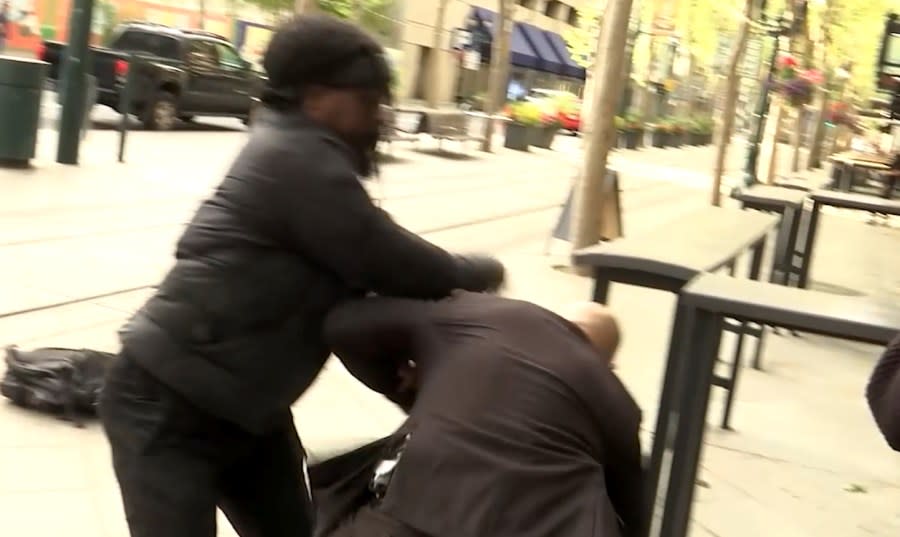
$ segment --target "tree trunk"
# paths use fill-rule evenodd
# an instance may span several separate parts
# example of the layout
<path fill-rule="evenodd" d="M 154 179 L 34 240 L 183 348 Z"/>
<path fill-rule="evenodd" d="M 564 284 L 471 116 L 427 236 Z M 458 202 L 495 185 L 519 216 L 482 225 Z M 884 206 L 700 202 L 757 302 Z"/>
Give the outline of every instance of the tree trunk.
<path fill-rule="evenodd" d="M 616 107 L 623 83 L 621 76 L 632 0 L 610 0 L 606 8 L 596 57 L 604 60 L 595 62 L 593 104 L 591 108 L 593 119 L 593 130 L 586 145 L 584 169 L 576 191 L 573 248 L 578 249 L 595 244 L 602 239 L 613 239 L 621 236 L 619 208 L 617 202 L 618 194 L 614 189 L 615 185 L 606 182 L 607 159 L 615 134 L 614 119 Z"/>
<path fill-rule="evenodd" d="M 752 14 L 754 0 L 746 0 L 744 14 L 738 29 L 738 34 L 732 49 L 728 66 L 726 88 L 726 96 L 716 151 L 716 159 L 713 178 L 713 186 L 711 202 L 716 206 L 721 206 L 721 185 L 728 148 L 733 128 L 741 78 L 738 71 L 742 60 L 749 36 L 749 20 Z"/>
<path fill-rule="evenodd" d="M 498 0 L 499 8 L 494 25 L 495 31 L 492 46 L 492 53 L 485 111 L 488 117 L 485 126 L 484 138 L 481 149 L 486 152 L 491 152 L 495 125 L 494 117 L 498 112 L 505 101 L 507 81 L 510 64 L 510 54 L 509 45 L 513 22 L 511 17 L 512 7 L 512 0 Z"/>
<path fill-rule="evenodd" d="M 816 115 L 816 122 L 807 167 L 809 169 L 819 169 L 823 167 L 821 163 L 826 131 L 825 120 L 830 101 L 830 94 L 827 90 L 823 89 L 821 93 L 820 107 Z"/>
<path fill-rule="evenodd" d="M 433 32 L 432 41 L 432 49 L 429 64 L 429 79 L 427 102 L 428 108 L 437 108 L 439 98 L 440 82 L 440 65 L 443 54 L 441 45 L 447 0 L 440 0 L 438 6 Z"/>
<path fill-rule="evenodd" d="M 300 14 L 306 14 L 317 13 L 319 10 L 317 0 L 294 0 L 295 13 Z"/>
<path fill-rule="evenodd" d="M 206 4 L 205 0 L 199 0 L 199 27 L 201 30 L 205 30 L 206 8 Z"/>

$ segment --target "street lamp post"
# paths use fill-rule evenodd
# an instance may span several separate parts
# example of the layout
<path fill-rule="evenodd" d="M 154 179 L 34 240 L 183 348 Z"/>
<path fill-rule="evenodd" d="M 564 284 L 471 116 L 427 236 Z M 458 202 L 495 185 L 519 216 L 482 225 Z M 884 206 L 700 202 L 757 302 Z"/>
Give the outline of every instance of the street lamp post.
<path fill-rule="evenodd" d="M 767 34 L 774 38 L 773 48 L 769 63 L 766 81 L 761 89 L 755 115 L 757 119 L 756 128 L 749 142 L 743 180 L 744 186 L 749 187 L 757 182 L 757 168 L 770 100 L 770 88 L 779 52 L 779 38 L 786 33 L 785 23 L 786 19 L 782 14 L 777 20 L 776 26 L 772 27 Z"/>

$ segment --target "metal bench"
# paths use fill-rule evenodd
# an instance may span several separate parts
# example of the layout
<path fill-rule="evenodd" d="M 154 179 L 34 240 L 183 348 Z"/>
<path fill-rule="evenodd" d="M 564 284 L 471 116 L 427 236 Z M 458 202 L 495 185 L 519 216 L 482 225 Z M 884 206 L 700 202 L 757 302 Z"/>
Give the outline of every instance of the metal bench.
<path fill-rule="evenodd" d="M 381 141 L 386 144 L 391 148 L 394 142 L 410 141 L 418 141 L 418 135 L 414 133 L 414 129 L 408 127 L 409 122 L 400 122 L 397 111 L 391 108 L 385 107 L 382 111 L 382 116 L 383 120 Z M 415 119 L 416 125 L 418 127 L 418 118 Z"/>
<path fill-rule="evenodd" d="M 660 537 L 684 537 L 688 534 L 689 519 L 703 439 L 711 386 L 715 385 L 714 370 L 721 337 L 721 327 L 726 318 L 732 318 L 850 340 L 886 345 L 900 330 L 900 306 L 871 298 L 841 296 L 716 275 L 706 274 L 698 277 L 681 291 L 675 325 L 687 327 L 685 337 L 671 339 L 676 348 L 670 348 L 669 356 L 681 365 L 678 375 L 666 379 L 672 386 L 664 388 L 659 413 L 668 416 L 666 429 L 657 429 L 652 451 L 663 453 L 671 451 L 664 478 L 661 467 L 654 467 L 648 483 L 655 492 L 662 481 L 667 484 L 662 505 Z M 652 521 L 656 497 L 654 492 L 647 515 Z"/>
<path fill-rule="evenodd" d="M 443 152 L 443 142 L 448 140 L 461 143 L 465 149 L 465 142 L 482 140 L 482 137 L 471 133 L 469 127 L 469 114 L 462 111 L 424 111 L 418 131 L 429 135 L 438 141 L 438 150 Z"/>
<path fill-rule="evenodd" d="M 846 209 L 865 211 L 878 214 L 893 215 L 900 215 L 900 201 L 887 199 L 869 195 L 825 190 L 818 190 L 809 195 L 813 203 L 809 218 L 808 230 L 801 249 L 803 253 L 799 270 L 799 287 L 807 288 L 812 264 L 816 235 L 821 208 L 825 206 L 829 206 Z"/>

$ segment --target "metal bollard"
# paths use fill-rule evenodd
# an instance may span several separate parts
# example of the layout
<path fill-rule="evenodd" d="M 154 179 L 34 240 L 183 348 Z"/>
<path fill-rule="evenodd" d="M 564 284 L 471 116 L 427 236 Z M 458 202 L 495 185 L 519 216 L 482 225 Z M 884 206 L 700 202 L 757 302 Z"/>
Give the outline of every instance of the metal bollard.
<path fill-rule="evenodd" d="M 128 119 L 130 114 L 131 102 L 131 96 L 134 83 L 133 82 L 136 64 L 136 59 L 134 55 L 129 55 L 128 60 L 128 70 L 125 79 L 124 86 L 120 95 L 119 109 L 121 116 L 119 131 L 120 136 L 119 141 L 118 162 L 124 162 L 125 147 L 128 129 Z"/>

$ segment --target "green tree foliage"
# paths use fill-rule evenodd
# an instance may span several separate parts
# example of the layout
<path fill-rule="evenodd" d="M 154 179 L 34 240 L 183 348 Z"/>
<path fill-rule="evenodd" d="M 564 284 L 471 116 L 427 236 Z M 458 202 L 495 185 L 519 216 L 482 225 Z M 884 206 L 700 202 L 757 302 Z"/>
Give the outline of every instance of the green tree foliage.
<path fill-rule="evenodd" d="M 568 29 L 562 34 L 573 59 L 582 67 L 589 68 L 593 65 L 603 12 L 605 11 L 606 0 L 592 0 L 584 5 L 579 15 L 578 26 Z"/>
<path fill-rule="evenodd" d="M 884 28 L 885 18 L 892 8 L 897 11 L 900 7 L 895 0 L 827 0 L 827 2 L 815 3 L 816 9 L 811 8 L 811 24 L 828 24 L 825 57 L 826 65 L 818 66 L 831 75 L 837 67 L 848 64 L 852 65 L 850 85 L 855 94 L 863 98 L 868 98 L 875 90 L 875 73 L 878 55 Z"/>
<path fill-rule="evenodd" d="M 356 19 L 365 28 L 384 39 L 391 39 L 396 22 L 395 16 L 397 0 L 318 0 L 317 4 L 321 11 L 345 19 Z M 278 14 L 290 14 L 293 10 L 295 0 L 242 0 L 264 10 Z"/>

